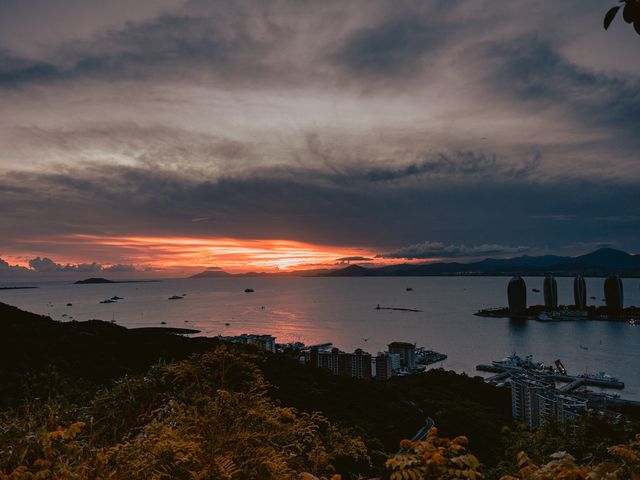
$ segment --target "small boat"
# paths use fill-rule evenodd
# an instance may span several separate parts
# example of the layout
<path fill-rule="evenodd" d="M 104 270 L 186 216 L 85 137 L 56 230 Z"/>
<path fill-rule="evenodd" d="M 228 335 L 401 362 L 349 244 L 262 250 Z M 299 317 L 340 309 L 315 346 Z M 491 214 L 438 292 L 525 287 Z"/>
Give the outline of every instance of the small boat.
<path fill-rule="evenodd" d="M 112 296 L 111 299 L 112 300 L 116 301 L 121 299 L 125 299 L 122 297 L 116 296 Z"/>
<path fill-rule="evenodd" d="M 162 321 L 160 322 L 162 325 L 166 325 L 166 321 Z"/>
<path fill-rule="evenodd" d="M 548 312 L 541 312 L 538 316 L 538 320 L 543 321 L 551 321 L 553 320 L 552 316 L 550 316 Z"/>
<path fill-rule="evenodd" d="M 228 323 L 225 323 L 225 326 L 230 326 L 230 323 L 226 322 Z"/>
<path fill-rule="evenodd" d="M 243 291 L 246 293 L 253 293 L 254 291 L 255 290 L 251 288 L 247 288 Z"/>
<path fill-rule="evenodd" d="M 630 324 L 628 325 L 635 326 L 640 325 L 640 320 L 634 319 L 630 319 L 628 323 Z"/>
<path fill-rule="evenodd" d="M 584 350 L 588 350 L 588 347 L 584 346 L 585 345 L 580 345 L 580 348 Z"/>
<path fill-rule="evenodd" d="M 596 300 L 596 297 L 595 296 L 591 296 L 590 299 L 592 300 Z"/>
<path fill-rule="evenodd" d="M 621 381 L 617 378 L 613 376 L 609 375 L 604 372 L 599 372 L 597 373 L 586 373 L 579 375 L 582 378 L 608 382 L 619 382 Z"/>
<path fill-rule="evenodd" d="M 413 291 L 413 288 L 411 287 L 406 287 L 406 291 Z"/>
<path fill-rule="evenodd" d="M 540 290 L 536 288 L 532 288 L 532 292 L 539 293 L 540 293 Z"/>
<path fill-rule="evenodd" d="M 71 306 L 74 304 L 70 303 L 67 303 L 66 306 Z"/>
<path fill-rule="evenodd" d="M 116 301 L 111 299 L 106 299 L 104 300 L 99 302 L 99 303 L 104 304 L 112 303 L 116 303 Z"/>
<path fill-rule="evenodd" d="M 170 300 L 174 300 L 183 299 L 184 297 L 178 295 L 174 295 L 170 297 L 167 298 Z"/>

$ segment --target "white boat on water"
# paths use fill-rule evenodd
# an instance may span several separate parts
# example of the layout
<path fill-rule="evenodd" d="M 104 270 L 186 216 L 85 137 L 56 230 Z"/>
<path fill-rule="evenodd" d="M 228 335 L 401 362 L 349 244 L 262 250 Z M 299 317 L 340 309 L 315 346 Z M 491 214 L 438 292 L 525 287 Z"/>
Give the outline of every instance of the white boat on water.
<path fill-rule="evenodd" d="M 604 372 L 600 372 L 596 373 L 585 373 L 581 375 L 579 375 L 583 378 L 608 382 L 619 382 L 621 381 L 617 378 L 613 376 L 609 375 Z"/>
<path fill-rule="evenodd" d="M 548 313 L 550 312 L 542 312 L 540 313 L 539 313 L 537 318 L 541 321 L 552 321 L 554 320 L 550 314 Z"/>
<path fill-rule="evenodd" d="M 541 370 L 545 368 L 543 363 L 538 362 L 534 362 L 532 355 L 527 355 L 524 359 L 513 352 L 510 356 L 498 361 L 493 361 L 492 364 L 496 367 L 507 369 L 511 369 L 524 368 L 530 369 Z"/>

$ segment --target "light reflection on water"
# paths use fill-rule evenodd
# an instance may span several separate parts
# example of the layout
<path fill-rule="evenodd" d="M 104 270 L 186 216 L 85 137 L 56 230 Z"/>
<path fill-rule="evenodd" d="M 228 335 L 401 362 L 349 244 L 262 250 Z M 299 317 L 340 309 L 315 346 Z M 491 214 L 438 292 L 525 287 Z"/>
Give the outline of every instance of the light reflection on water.
<path fill-rule="evenodd" d="M 168 326 L 197 328 L 207 335 L 251 333 L 269 333 L 277 336 L 279 342 L 302 341 L 308 344 L 330 342 L 347 351 L 360 347 L 375 354 L 393 340 L 411 341 L 450 355 L 441 366 L 474 375 L 476 364 L 502 358 L 515 351 L 522 355 L 530 354 L 548 364 L 560 358 L 571 373 L 605 371 L 626 381 L 627 388 L 621 392 L 623 397 L 640 399 L 640 327 L 598 321 L 552 322 L 528 322 L 476 317 L 472 313 L 481 308 L 506 305 L 507 277 L 452 277 L 364 278 L 236 278 L 168 280 L 156 283 L 134 283 L 87 285 L 60 283 L 41 284 L 39 289 L 0 291 L 0 301 L 62 320 L 65 313 L 80 321 L 97 318 L 132 327 L 158 325 L 164 320 Z M 624 279 L 626 306 L 640 304 L 640 279 Z M 572 278 L 558 278 L 559 303 L 572 303 Z M 601 304 L 603 279 L 587 279 L 588 296 L 597 296 L 588 303 Z M 542 294 L 530 291 L 534 287 L 541 288 L 542 278 L 527 278 L 529 303 L 542 303 Z M 419 313 L 374 309 L 378 305 L 423 310 Z M 125 298 L 117 303 L 100 305 L 99 301 L 115 295 Z M 170 295 L 188 293 L 183 300 L 166 300 Z M 255 293 L 244 293 L 246 287 L 255 289 Z"/>

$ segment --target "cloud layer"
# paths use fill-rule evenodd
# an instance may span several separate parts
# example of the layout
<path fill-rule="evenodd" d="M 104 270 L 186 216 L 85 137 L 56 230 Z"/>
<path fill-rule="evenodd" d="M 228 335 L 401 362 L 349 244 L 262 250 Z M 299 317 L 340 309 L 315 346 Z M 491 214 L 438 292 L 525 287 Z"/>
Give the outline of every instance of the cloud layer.
<path fill-rule="evenodd" d="M 47 257 L 36 257 L 27 261 L 28 267 L 17 264 L 13 265 L 0 257 L 0 278 L 7 279 L 38 279 L 54 277 L 58 274 L 72 274 L 76 273 L 81 274 L 131 274 L 140 272 L 140 270 L 132 265 L 115 264 L 105 266 L 97 263 L 65 264 L 58 263 Z"/>
<path fill-rule="evenodd" d="M 516 247 L 494 244 L 472 245 L 473 246 L 461 245 L 446 245 L 441 242 L 424 242 L 419 244 L 403 247 L 395 251 L 381 254 L 377 257 L 384 258 L 409 259 L 432 259 L 455 258 L 478 258 L 494 256 L 505 256 L 509 255 L 520 254 L 529 250 L 529 247 L 521 246 Z"/>
<path fill-rule="evenodd" d="M 604 9 L 600 1 L 531 2 L 525 16 L 520 5 L 508 1 L 394 2 L 386 1 L 268 2 L 140 1 L 134 6 L 106 8 L 98 2 L 32 0 L 0 4 L 0 204 L 3 256 L 11 260 L 48 256 L 64 263 L 37 261 L 34 267 L 51 273 L 137 263 L 125 250 L 57 241 L 74 235 L 262 239 L 286 239 L 320 245 L 359 248 L 391 258 L 457 257 L 517 253 L 508 245 L 525 246 L 533 252 L 576 248 L 580 244 L 610 243 L 635 252 L 640 248 L 639 220 L 640 72 L 636 59 L 638 37 L 620 21 L 607 32 L 600 29 Z"/>

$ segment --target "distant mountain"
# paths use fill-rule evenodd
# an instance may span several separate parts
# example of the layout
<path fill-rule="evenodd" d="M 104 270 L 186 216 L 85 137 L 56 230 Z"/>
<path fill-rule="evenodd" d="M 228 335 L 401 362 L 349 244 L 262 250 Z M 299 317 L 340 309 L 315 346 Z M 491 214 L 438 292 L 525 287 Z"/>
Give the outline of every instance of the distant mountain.
<path fill-rule="evenodd" d="M 216 269 L 207 269 L 207 270 L 191 276 L 188 278 L 212 278 L 231 277 L 231 274 L 222 270 Z"/>
<path fill-rule="evenodd" d="M 632 255 L 622 251 L 609 248 L 602 248 L 591 253 L 577 257 L 575 257 L 574 261 L 581 264 L 597 267 L 602 267 L 618 269 L 622 271 L 632 269 L 640 269 L 640 255 Z"/>
<path fill-rule="evenodd" d="M 615 274 L 626 276 L 640 276 L 640 255 L 632 255 L 622 251 L 609 248 L 602 248 L 588 254 L 575 257 L 568 257 L 551 255 L 537 256 L 523 256 L 506 259 L 487 259 L 473 263 L 443 262 L 427 264 L 402 264 L 373 268 L 369 268 L 353 265 L 324 274 L 324 276 L 414 276 L 463 275 L 536 275 L 553 274 L 558 276 L 579 274 L 587 276 L 604 276 Z"/>
<path fill-rule="evenodd" d="M 379 269 L 371 269 L 363 267 L 356 265 L 351 265 L 347 267 L 342 269 L 332 271 L 327 273 L 321 274 L 321 276 L 382 276 L 387 274 Z"/>
<path fill-rule="evenodd" d="M 261 272 L 252 271 L 248 272 L 233 274 L 217 269 L 210 269 L 191 276 L 188 278 L 215 278 L 238 277 L 307 277 L 321 276 L 324 274 L 330 273 L 334 270 L 328 269 L 319 269 L 299 270 L 283 271 Z"/>

